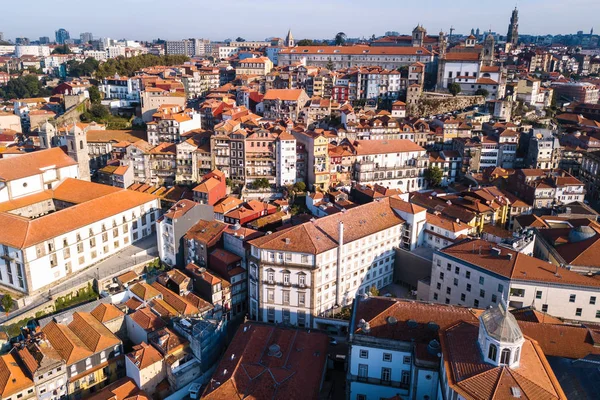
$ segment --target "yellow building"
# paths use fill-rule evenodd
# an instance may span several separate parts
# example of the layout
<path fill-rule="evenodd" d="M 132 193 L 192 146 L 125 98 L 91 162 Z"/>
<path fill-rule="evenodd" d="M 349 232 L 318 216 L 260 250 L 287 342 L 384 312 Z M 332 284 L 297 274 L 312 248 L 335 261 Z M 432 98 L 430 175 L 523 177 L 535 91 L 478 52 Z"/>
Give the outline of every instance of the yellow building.
<path fill-rule="evenodd" d="M 257 58 L 248 58 L 241 60 L 236 68 L 236 77 L 239 77 L 243 75 L 251 75 L 266 76 L 273 68 L 273 64 L 269 58 L 265 57 L 259 57 Z"/>
<path fill-rule="evenodd" d="M 329 141 L 325 136 L 323 130 L 311 131 L 298 131 L 294 130 L 292 132 L 297 141 L 304 144 L 308 156 L 307 161 L 308 170 L 307 177 L 308 185 L 314 189 L 328 190 L 330 183 L 330 161 L 328 147 Z"/>

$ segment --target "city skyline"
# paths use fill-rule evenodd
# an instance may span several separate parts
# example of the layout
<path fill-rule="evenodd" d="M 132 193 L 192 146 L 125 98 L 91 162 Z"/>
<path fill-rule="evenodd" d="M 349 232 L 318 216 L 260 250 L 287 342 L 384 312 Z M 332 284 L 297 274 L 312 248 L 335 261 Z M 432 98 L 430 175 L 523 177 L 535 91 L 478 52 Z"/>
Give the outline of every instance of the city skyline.
<path fill-rule="evenodd" d="M 59 0 L 56 8 L 48 10 L 42 16 L 31 16 L 30 10 L 9 4 L 4 7 L 4 14 L 12 16 L 1 28 L 5 38 L 27 37 L 33 40 L 45 36 L 53 37 L 56 30 L 62 28 L 68 30 L 73 38 L 78 38 L 81 32 L 93 32 L 95 36 L 119 39 L 148 40 L 159 38 L 167 40 L 177 40 L 189 37 L 199 37 L 215 40 L 240 37 L 250 40 L 261 40 L 273 36 L 283 37 L 290 27 L 296 38 L 322 39 L 334 36 L 337 32 L 342 31 L 349 37 L 369 37 L 373 34 L 380 37 L 386 30 L 409 34 L 416 24 L 422 24 L 430 34 L 436 34 L 441 29 L 447 33 L 452 25 L 457 33 L 468 34 L 472 28 L 478 28 L 482 31 L 492 30 L 502 35 L 506 33 L 513 6 L 485 1 L 481 7 L 474 8 L 472 3 L 462 0 L 454 1 L 451 6 L 439 0 L 425 0 L 417 4 L 400 4 L 387 0 L 382 0 L 365 4 L 349 4 L 334 0 L 323 1 L 309 0 L 296 4 L 286 4 L 270 0 L 258 0 L 251 3 L 233 0 L 225 10 L 217 3 L 200 4 L 185 0 L 177 4 L 185 13 L 174 15 L 168 20 L 174 22 L 180 17 L 179 23 L 165 23 L 165 18 L 158 7 L 143 7 L 147 2 L 140 0 L 104 0 L 104 7 L 94 10 L 95 19 L 81 18 L 83 11 L 74 0 Z M 595 23 L 594 15 L 600 12 L 600 3 L 589 0 L 575 0 L 570 2 L 568 7 L 558 0 L 528 0 L 519 3 L 520 29 L 523 35 L 573 34 L 581 30 L 588 33 Z M 203 18 L 203 14 L 216 15 L 223 18 Z M 258 19 L 268 19 L 269 24 L 257 23 Z M 364 15 L 376 14 L 377 18 L 365 19 Z M 41 1 L 33 0 L 31 6 L 42 5 Z M 29 21 L 25 28 L 19 21 Z M 222 24 L 223 19 L 231 23 Z M 246 17 L 256 15 L 257 19 Z"/>

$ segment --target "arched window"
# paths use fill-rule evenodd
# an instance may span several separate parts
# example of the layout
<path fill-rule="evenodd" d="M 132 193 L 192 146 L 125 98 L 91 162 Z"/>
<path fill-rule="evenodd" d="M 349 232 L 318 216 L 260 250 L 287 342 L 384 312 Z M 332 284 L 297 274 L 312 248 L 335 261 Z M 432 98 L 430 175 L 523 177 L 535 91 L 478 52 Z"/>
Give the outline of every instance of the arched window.
<path fill-rule="evenodd" d="M 83 142 L 81 139 L 79 143 L 80 146 L 79 146 L 82 151 L 84 148 Z"/>
<path fill-rule="evenodd" d="M 502 364 L 509 364 L 510 362 L 510 353 L 511 353 L 510 349 L 503 349 L 501 353 L 501 357 L 500 362 Z"/>
<path fill-rule="evenodd" d="M 496 361 L 497 355 L 497 346 L 494 344 L 490 344 L 488 352 L 488 358 L 494 361 Z"/>

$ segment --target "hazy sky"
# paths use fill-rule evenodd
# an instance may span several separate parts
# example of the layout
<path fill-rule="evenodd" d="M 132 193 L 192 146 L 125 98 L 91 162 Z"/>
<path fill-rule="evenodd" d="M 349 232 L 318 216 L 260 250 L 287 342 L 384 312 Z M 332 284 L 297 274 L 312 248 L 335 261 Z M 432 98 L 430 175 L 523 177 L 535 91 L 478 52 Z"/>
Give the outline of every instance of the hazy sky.
<path fill-rule="evenodd" d="M 26 37 L 33 39 L 43 36 L 54 38 L 54 31 L 61 27 L 70 31 L 72 37 L 77 38 L 81 32 L 92 32 L 95 37 L 125 38 L 147 40 L 155 38 L 174 39 L 193 37 L 219 40 L 241 36 L 249 40 L 260 40 L 272 36 L 284 37 L 290 27 L 296 38 L 330 38 L 341 30 L 351 37 L 382 35 L 386 31 L 409 33 L 417 23 L 421 23 L 434 35 L 442 29 L 447 33 L 451 25 L 460 33 L 468 33 L 472 27 L 506 34 L 511 12 L 516 3 L 504 0 L 423 0 L 413 1 L 391 0 L 197 0 L 105 0 L 87 1 L 65 0 L 28 0 L 24 2 L 4 1 L 0 10 L 0 29 L 7 38 Z M 598 20 L 600 13 L 600 0 L 523 0 L 518 2 L 521 33 L 531 34 L 588 32 Z M 600 34 L 600 26 L 595 26 L 595 30 Z"/>

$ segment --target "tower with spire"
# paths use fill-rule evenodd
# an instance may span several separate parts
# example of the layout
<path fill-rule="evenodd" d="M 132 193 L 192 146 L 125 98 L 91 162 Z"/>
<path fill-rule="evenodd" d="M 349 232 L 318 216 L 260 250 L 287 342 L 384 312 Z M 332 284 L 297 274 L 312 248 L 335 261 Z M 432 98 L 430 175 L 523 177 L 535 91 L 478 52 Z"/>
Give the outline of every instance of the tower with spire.
<path fill-rule="evenodd" d="M 518 10 L 516 6 L 512 13 L 508 30 L 507 37 L 507 43 L 512 47 L 516 47 L 518 43 Z"/>
<path fill-rule="evenodd" d="M 289 29 L 284 43 L 286 47 L 295 47 L 295 41 L 291 31 L 291 29 Z"/>

